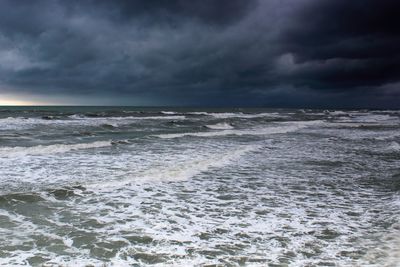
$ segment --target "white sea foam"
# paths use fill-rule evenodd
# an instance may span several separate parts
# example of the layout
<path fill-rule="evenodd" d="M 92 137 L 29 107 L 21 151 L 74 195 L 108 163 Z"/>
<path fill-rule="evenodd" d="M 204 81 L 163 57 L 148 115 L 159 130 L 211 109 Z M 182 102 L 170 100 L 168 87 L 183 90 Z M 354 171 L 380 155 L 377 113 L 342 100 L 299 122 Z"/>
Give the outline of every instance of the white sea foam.
<path fill-rule="evenodd" d="M 377 242 L 373 246 L 369 245 L 370 249 L 367 250 L 365 254 L 358 262 L 358 266 L 381 267 L 395 267 L 399 266 L 400 260 L 400 228 L 399 217 L 397 216 L 392 218 L 394 222 L 389 228 L 385 230 L 379 238 Z M 392 206 L 399 211 L 400 205 L 400 199 L 398 195 L 393 202 L 388 203 L 388 207 Z"/>
<path fill-rule="evenodd" d="M 9 118 L 4 118 L 0 119 L 0 131 L 5 130 L 23 129 L 28 128 L 39 123 L 41 121 L 43 121 L 43 123 L 48 123 L 49 121 L 44 120 L 36 118 L 32 118 L 14 117 L 7 117 Z"/>
<path fill-rule="evenodd" d="M 225 112 L 227 113 L 208 113 L 207 115 L 213 116 L 213 117 L 221 119 L 234 118 L 249 118 L 249 119 L 254 118 L 271 117 L 276 118 L 283 117 L 287 117 L 283 115 L 278 113 L 273 112 L 269 113 L 263 113 L 247 114 L 240 112 L 235 113 L 231 113 Z"/>
<path fill-rule="evenodd" d="M 136 121 L 147 120 L 184 120 L 186 116 L 179 115 L 173 116 L 148 116 L 138 117 L 134 116 L 120 117 L 99 117 L 93 118 L 87 117 L 83 117 L 79 115 L 72 115 L 67 119 L 63 120 L 61 119 L 47 120 L 40 118 L 34 118 L 12 117 L 0 119 L 0 130 L 17 130 L 34 128 L 42 125 L 51 126 L 98 126 L 106 124 L 116 127 L 133 123 Z"/>
<path fill-rule="evenodd" d="M 328 111 L 326 112 L 332 115 L 337 115 L 335 116 L 339 115 L 340 116 L 347 115 L 350 113 L 338 110 L 336 111 Z"/>
<path fill-rule="evenodd" d="M 169 115 L 174 115 L 179 113 L 172 111 L 171 111 L 161 111 L 162 114 Z"/>
<path fill-rule="evenodd" d="M 380 111 L 375 110 L 377 111 L 372 111 L 372 113 L 379 114 L 383 114 L 381 113 L 391 114 L 400 115 L 400 110 L 378 110 Z"/>
<path fill-rule="evenodd" d="M 298 266 L 328 265 L 333 266 L 396 266 L 399 261 L 399 226 L 388 227 L 390 223 L 398 221 L 398 206 L 391 207 L 392 197 L 398 193 L 391 190 L 381 190 L 385 182 L 380 180 L 379 186 L 371 186 L 365 177 L 376 177 L 397 174 L 396 168 L 388 168 L 397 162 L 395 158 L 365 156 L 359 149 L 388 147 L 391 143 L 371 139 L 364 142 L 355 142 L 333 137 L 355 135 L 382 136 L 394 133 L 397 128 L 376 131 L 368 129 L 333 127 L 326 128 L 327 123 L 320 121 L 293 121 L 284 123 L 248 122 L 237 121 L 234 129 L 212 129 L 201 133 L 267 134 L 297 130 L 312 126 L 300 135 L 285 136 L 281 138 L 218 138 L 163 140 L 154 138 L 129 142 L 115 142 L 125 144 L 122 149 L 102 150 L 91 149 L 54 155 L 46 149 L 36 157 L 25 156 L 20 150 L 22 158 L 5 157 L 0 149 L 0 172 L 1 188 L 0 231 L 0 265 L 89 266 L 202 266 L 206 265 L 255 266 L 281 265 Z M 200 125 L 217 123 L 211 117 L 204 117 Z M 38 201 L 20 195 L 21 190 L 31 196 L 38 197 Z M 392 145 L 398 148 L 398 139 L 393 139 Z M 82 118 L 82 120 L 98 121 L 98 118 Z M 44 263 L 30 263 L 41 258 Z M 258 125 L 244 130 L 245 125 Z M 164 123 L 160 131 L 165 130 Z"/>
<path fill-rule="evenodd" d="M 68 119 L 56 119 L 48 120 L 40 118 L 9 117 L 0 119 L 0 130 L 18 130 L 34 128 L 42 125 L 59 127 L 70 126 L 97 126 L 105 124 L 112 125 L 113 127 L 117 127 L 133 123 L 136 121 L 147 120 L 183 120 L 187 118 L 183 115 L 175 115 L 178 113 L 171 111 L 164 111 L 160 113 L 166 114 L 161 116 L 137 116 L 115 117 L 88 117 L 78 114 L 68 116 Z M 287 116 L 273 112 L 274 113 L 267 113 L 245 114 L 240 112 L 234 113 L 219 113 L 197 112 L 190 112 L 186 114 L 199 115 L 205 115 L 220 119 L 237 118 L 248 118 L 277 117 L 285 117 Z"/>
<path fill-rule="evenodd" d="M 189 112 L 186 114 L 195 115 L 209 115 L 209 113 L 207 112 Z"/>
<path fill-rule="evenodd" d="M 210 116 L 218 119 L 239 118 L 260 118 L 265 117 L 282 118 L 287 117 L 287 115 L 276 113 L 278 112 L 273 112 L 255 113 L 249 114 L 251 113 L 235 112 L 188 112 L 185 114 L 194 115 L 199 115 Z"/>
<path fill-rule="evenodd" d="M 212 168 L 220 168 L 240 159 L 243 155 L 251 151 L 257 150 L 261 147 L 257 145 L 248 145 L 246 146 L 240 146 L 240 147 L 223 151 L 216 155 L 194 155 L 189 159 L 174 163 L 172 166 L 170 165 L 152 168 L 142 173 L 140 178 L 153 181 L 155 180 L 168 181 L 174 181 L 187 180 L 193 177 L 198 174 L 206 171 Z"/>
<path fill-rule="evenodd" d="M 242 129 L 230 129 L 218 131 L 208 132 L 189 132 L 183 133 L 165 134 L 155 135 L 156 137 L 168 139 L 169 138 L 178 138 L 187 136 L 200 137 L 212 137 L 232 135 L 240 136 L 245 135 L 266 135 L 273 134 L 286 133 L 296 131 L 305 127 L 317 124 L 322 123 L 322 121 L 302 121 L 300 122 L 287 122 L 289 123 L 284 122 L 280 125 L 276 125 L 264 128 Z"/>
<path fill-rule="evenodd" d="M 16 157 L 30 155 L 42 155 L 58 153 L 63 153 L 75 150 L 87 149 L 105 147 L 112 145 L 110 141 L 97 141 L 90 143 L 68 144 L 61 144 L 45 145 L 47 146 L 41 145 L 29 147 L 0 147 L 0 157 Z"/>
<path fill-rule="evenodd" d="M 390 150 L 396 151 L 400 151 L 400 144 L 396 142 L 393 141 L 389 147 Z"/>
<path fill-rule="evenodd" d="M 75 114 L 68 116 L 68 118 L 73 119 L 85 119 L 86 117 L 84 115 L 80 114 Z"/>
<path fill-rule="evenodd" d="M 186 118 L 185 116 L 181 115 L 172 115 L 170 116 L 136 116 L 116 117 L 96 117 L 92 118 L 88 117 L 77 117 L 74 119 L 82 121 L 99 121 L 103 122 L 112 121 L 125 121 L 146 120 L 173 120 L 173 119 L 177 120 L 177 119 L 181 120 Z M 71 121 L 67 121 L 65 122 L 69 122 Z"/>
<path fill-rule="evenodd" d="M 358 113 L 354 113 L 349 117 L 342 117 L 338 120 L 344 122 L 366 123 L 377 123 L 381 124 L 386 123 L 396 123 L 400 122 L 399 118 L 397 117 L 392 116 L 388 115 L 383 115 L 367 113 L 363 114 Z"/>
<path fill-rule="evenodd" d="M 228 123 L 216 123 L 218 124 L 206 125 L 207 128 L 217 130 L 226 130 L 235 128 L 230 124 Z"/>
<path fill-rule="evenodd" d="M 381 133 L 373 138 L 373 139 L 381 141 L 389 140 L 393 140 L 400 137 L 400 133 L 398 131 L 394 132 L 388 131 L 389 132 Z"/>
<path fill-rule="evenodd" d="M 154 162 L 144 169 L 131 175 L 127 175 L 124 179 L 117 181 L 96 183 L 86 185 L 90 188 L 106 188 L 107 190 L 111 187 L 119 187 L 132 182 L 141 182 L 146 181 L 150 182 L 171 181 L 184 181 L 192 178 L 199 174 L 215 168 L 221 168 L 239 160 L 243 156 L 247 153 L 259 149 L 260 145 L 245 145 L 230 149 L 229 149 L 215 153 L 209 153 L 212 151 L 204 152 L 198 151 L 198 154 L 192 153 L 189 155 L 184 154 L 168 159 L 166 157 L 167 164 L 163 164 L 160 162 Z M 169 165 L 168 162 L 172 162 Z"/>

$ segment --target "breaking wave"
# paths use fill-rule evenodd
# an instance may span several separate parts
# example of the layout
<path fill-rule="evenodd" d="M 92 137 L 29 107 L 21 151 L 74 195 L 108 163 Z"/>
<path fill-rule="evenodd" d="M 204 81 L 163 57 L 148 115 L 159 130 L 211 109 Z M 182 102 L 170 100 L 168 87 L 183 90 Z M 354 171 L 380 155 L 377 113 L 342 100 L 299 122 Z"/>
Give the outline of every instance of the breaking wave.
<path fill-rule="evenodd" d="M 181 115 L 173 116 L 146 116 L 138 117 L 134 116 L 122 117 L 86 117 L 79 115 L 72 115 L 65 119 L 60 119 L 56 118 L 49 120 L 50 119 L 37 118 L 11 117 L 0 119 L 0 130 L 17 130 L 33 128 L 37 127 L 41 125 L 52 126 L 99 126 L 107 124 L 117 127 L 123 125 L 127 125 L 139 120 L 183 120 L 187 117 Z"/>
<path fill-rule="evenodd" d="M 273 126 L 266 128 L 242 129 L 230 129 L 212 132 L 195 132 L 177 133 L 154 135 L 157 137 L 166 139 L 171 138 L 177 138 L 189 136 L 198 137 L 212 137 L 232 135 L 240 136 L 243 135 L 265 135 L 292 132 L 322 122 L 322 121 L 305 121 L 301 122 L 282 123 L 284 126 Z"/>
<path fill-rule="evenodd" d="M 393 141 L 389 147 L 390 150 L 395 151 L 400 151 L 400 144 L 396 142 Z"/>
<path fill-rule="evenodd" d="M 208 113 L 207 115 L 213 116 L 213 117 L 221 119 L 232 118 L 245 118 L 249 119 L 253 118 L 272 117 L 276 118 L 277 117 L 285 117 L 284 115 L 276 113 L 266 113 L 248 114 L 247 114 L 239 112 L 237 113 Z"/>
<path fill-rule="evenodd" d="M 68 144 L 59 144 L 47 145 L 45 146 L 41 145 L 30 147 L 0 147 L 0 157 L 17 157 L 29 155 L 43 155 L 68 152 L 74 150 L 97 148 L 110 146 L 112 145 L 111 141 L 98 141 L 90 143 Z"/>
<path fill-rule="evenodd" d="M 227 123 L 218 123 L 216 124 L 210 125 L 206 125 L 205 127 L 210 129 L 219 130 L 223 130 L 232 129 L 234 128 L 231 124 Z"/>
<path fill-rule="evenodd" d="M 114 181 L 108 184 L 103 182 L 99 184 L 87 185 L 91 188 L 106 188 L 124 185 L 133 181 L 148 181 L 152 182 L 167 181 L 181 181 L 188 180 L 199 174 L 214 168 L 221 168 L 239 160 L 243 156 L 247 153 L 254 151 L 261 147 L 258 145 L 244 145 L 239 147 L 228 149 L 219 153 L 211 155 L 209 153 L 194 155 L 191 157 L 177 158 L 173 159 L 174 164 L 160 164 L 159 162 L 147 169 L 139 173 L 116 182 Z"/>

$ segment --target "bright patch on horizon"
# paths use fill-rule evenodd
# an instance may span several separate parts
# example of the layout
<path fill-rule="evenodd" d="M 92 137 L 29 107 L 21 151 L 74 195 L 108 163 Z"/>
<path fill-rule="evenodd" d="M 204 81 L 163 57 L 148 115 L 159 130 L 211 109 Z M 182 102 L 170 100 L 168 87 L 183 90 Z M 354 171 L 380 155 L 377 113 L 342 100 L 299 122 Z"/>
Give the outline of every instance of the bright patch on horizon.
<path fill-rule="evenodd" d="M 0 106 L 19 106 L 30 105 L 34 105 L 38 103 L 33 103 L 35 102 L 21 100 L 8 98 L 0 96 Z"/>

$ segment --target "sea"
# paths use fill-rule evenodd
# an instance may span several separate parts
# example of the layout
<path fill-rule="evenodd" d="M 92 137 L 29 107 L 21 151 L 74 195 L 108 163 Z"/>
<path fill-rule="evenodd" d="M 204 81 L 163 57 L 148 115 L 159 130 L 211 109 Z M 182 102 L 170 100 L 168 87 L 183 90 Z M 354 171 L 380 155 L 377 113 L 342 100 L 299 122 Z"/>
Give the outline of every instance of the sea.
<path fill-rule="evenodd" d="M 400 266 L 400 111 L 392 110 L 247 109 L 103 107 L 0 107 L 0 266 L 353 266 Z"/>

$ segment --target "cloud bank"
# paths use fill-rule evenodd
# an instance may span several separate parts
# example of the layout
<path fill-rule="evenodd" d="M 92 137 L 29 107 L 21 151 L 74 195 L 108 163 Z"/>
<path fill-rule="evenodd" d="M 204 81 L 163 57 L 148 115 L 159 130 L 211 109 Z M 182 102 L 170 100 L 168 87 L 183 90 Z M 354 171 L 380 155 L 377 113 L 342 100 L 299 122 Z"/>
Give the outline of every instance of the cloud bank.
<path fill-rule="evenodd" d="M 161 105 L 217 105 L 289 107 L 303 106 L 318 107 L 400 107 L 399 87 L 400 83 L 400 28 L 400 2 L 395 0 L 378 1 L 374 0 L 247 0 L 177 0 L 131 1 L 81 0 L 66 1 L 56 0 L 22 1 L 1 0 L 0 5 L 0 92 L 65 99 L 72 103 L 86 104 Z"/>

